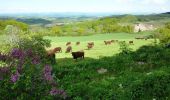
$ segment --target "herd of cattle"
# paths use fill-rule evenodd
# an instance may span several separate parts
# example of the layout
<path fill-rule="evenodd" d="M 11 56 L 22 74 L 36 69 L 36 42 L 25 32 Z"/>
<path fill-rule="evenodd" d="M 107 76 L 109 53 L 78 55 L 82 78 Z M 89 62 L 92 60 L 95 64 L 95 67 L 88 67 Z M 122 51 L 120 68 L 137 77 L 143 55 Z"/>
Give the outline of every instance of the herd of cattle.
<path fill-rule="evenodd" d="M 66 45 L 67 46 L 65 52 L 66 53 L 71 53 L 73 57 L 73 59 L 82 58 L 84 58 L 84 51 L 82 51 L 72 52 L 72 45 L 71 47 L 72 43 L 71 42 L 67 42 Z M 47 51 L 47 53 L 50 57 L 50 55 L 54 55 L 54 57 L 56 53 L 62 53 L 62 48 L 61 47 L 57 47 L 53 49 Z M 111 40 L 107 41 L 109 40 L 105 41 L 103 41 L 104 43 L 104 45 L 111 45 L 113 43 L 125 42 L 125 41 Z M 84 50 L 89 50 L 93 48 L 94 46 L 94 42 L 88 42 L 87 45 L 87 49 Z M 128 41 L 129 44 L 133 45 L 134 43 L 134 41 Z M 80 45 L 80 42 L 76 42 L 75 44 L 76 46 Z"/>

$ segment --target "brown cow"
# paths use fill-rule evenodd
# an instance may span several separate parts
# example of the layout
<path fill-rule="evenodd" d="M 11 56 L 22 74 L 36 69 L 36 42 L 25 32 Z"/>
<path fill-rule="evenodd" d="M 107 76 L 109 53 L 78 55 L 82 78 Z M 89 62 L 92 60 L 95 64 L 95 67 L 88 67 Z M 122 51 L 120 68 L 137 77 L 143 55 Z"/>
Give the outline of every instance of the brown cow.
<path fill-rule="evenodd" d="M 54 51 L 55 53 L 62 52 L 62 48 L 61 47 L 57 47 L 53 49 L 55 50 Z"/>
<path fill-rule="evenodd" d="M 72 52 L 72 47 L 70 46 L 69 45 L 66 49 L 66 53 L 68 53 Z"/>
<path fill-rule="evenodd" d="M 133 41 L 129 41 L 129 44 L 134 44 L 134 42 Z"/>
<path fill-rule="evenodd" d="M 89 42 L 88 45 L 93 45 L 94 47 L 94 42 Z"/>
<path fill-rule="evenodd" d="M 110 45 L 111 43 L 111 41 L 104 41 L 105 45 Z"/>
<path fill-rule="evenodd" d="M 95 46 L 91 44 L 90 46 L 89 44 L 87 45 L 88 49 L 94 48 L 92 47 Z"/>
<path fill-rule="evenodd" d="M 51 49 L 47 51 L 47 55 L 51 55 L 55 54 L 55 53 L 54 49 Z"/>
<path fill-rule="evenodd" d="M 116 42 L 114 41 L 116 40 L 111 40 L 112 43 Z"/>
<path fill-rule="evenodd" d="M 143 40 L 145 38 L 143 37 L 135 37 L 135 39 L 139 39 Z"/>
<path fill-rule="evenodd" d="M 48 59 L 51 63 L 52 64 L 56 64 L 55 53 L 54 49 L 50 49 L 52 50 L 48 50 L 47 53 L 47 61 Z"/>
<path fill-rule="evenodd" d="M 76 42 L 76 45 L 80 45 L 80 42 Z"/>
<path fill-rule="evenodd" d="M 84 51 L 79 51 L 75 52 L 72 52 L 73 59 L 81 58 L 84 59 Z"/>
<path fill-rule="evenodd" d="M 66 45 L 66 46 L 71 45 L 71 42 L 67 42 Z"/>

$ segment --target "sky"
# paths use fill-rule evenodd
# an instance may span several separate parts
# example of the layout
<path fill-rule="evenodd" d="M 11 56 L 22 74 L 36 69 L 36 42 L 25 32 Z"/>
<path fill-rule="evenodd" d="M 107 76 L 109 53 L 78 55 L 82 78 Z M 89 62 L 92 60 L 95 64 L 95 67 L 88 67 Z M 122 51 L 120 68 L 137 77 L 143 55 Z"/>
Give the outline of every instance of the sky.
<path fill-rule="evenodd" d="M 94 12 L 98 13 L 103 12 L 122 13 L 130 14 L 137 13 L 154 13 L 169 12 L 170 10 L 170 0 L 0 0 L 0 13 L 42 13 L 61 12 L 89 12 L 94 13 Z"/>

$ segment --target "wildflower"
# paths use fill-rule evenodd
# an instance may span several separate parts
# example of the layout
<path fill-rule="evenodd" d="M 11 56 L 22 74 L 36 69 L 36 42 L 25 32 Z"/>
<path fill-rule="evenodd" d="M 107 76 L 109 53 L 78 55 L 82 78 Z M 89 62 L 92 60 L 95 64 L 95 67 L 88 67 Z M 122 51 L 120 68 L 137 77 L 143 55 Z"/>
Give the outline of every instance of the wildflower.
<path fill-rule="evenodd" d="M 52 72 L 51 74 L 52 69 L 51 66 L 47 65 L 45 65 L 43 73 L 44 75 L 45 80 L 50 81 L 54 80 L 53 79 L 52 74 L 51 76 Z"/>
<path fill-rule="evenodd" d="M 62 95 L 65 99 L 66 95 L 66 94 L 64 90 L 60 90 L 55 88 L 52 88 L 50 92 L 50 95 L 54 96 L 57 95 Z"/>
<path fill-rule="evenodd" d="M 16 71 L 16 73 L 11 75 L 11 80 L 14 84 L 19 78 L 19 74 L 20 75 L 18 71 Z"/>
<path fill-rule="evenodd" d="M 11 53 L 11 56 L 18 59 L 24 57 L 24 53 L 21 49 L 15 48 L 14 48 Z"/>

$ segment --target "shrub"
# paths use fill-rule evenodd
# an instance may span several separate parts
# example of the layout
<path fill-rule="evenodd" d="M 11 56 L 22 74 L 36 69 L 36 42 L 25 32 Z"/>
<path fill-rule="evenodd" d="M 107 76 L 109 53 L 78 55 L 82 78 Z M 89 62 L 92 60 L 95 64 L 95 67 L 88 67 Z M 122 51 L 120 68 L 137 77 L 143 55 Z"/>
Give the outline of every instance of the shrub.
<path fill-rule="evenodd" d="M 159 34 L 160 32 L 159 38 L 162 44 L 163 43 L 170 43 L 170 23 L 166 23 L 164 28 L 159 29 Z"/>
<path fill-rule="evenodd" d="M 170 85 L 170 74 L 166 72 L 162 71 L 157 71 L 159 72 L 156 72 L 147 77 L 142 81 L 132 87 L 131 94 L 132 92 L 131 98 L 134 100 L 139 99 L 137 100 L 152 99 L 154 98 L 160 100 L 165 100 L 169 98 L 170 94 L 170 87 L 169 89 Z"/>
<path fill-rule="evenodd" d="M 122 41 L 120 42 L 119 43 L 120 49 L 119 47 L 120 51 L 124 54 L 127 54 L 131 52 L 132 49 L 130 48 L 128 44 Z"/>
<path fill-rule="evenodd" d="M 61 98 L 66 96 L 64 90 L 57 89 L 57 84 L 54 79 L 52 72 L 52 68 L 50 65 L 46 65 L 46 63 L 43 63 L 38 55 L 33 52 L 32 49 L 23 50 L 19 48 L 14 48 L 10 53 L 6 54 L 1 54 L 0 57 L 1 62 L 3 62 L 5 66 L 1 66 L 0 69 L 0 87 L 1 85 L 0 94 L 1 95 L 0 99 L 35 99 L 54 98 Z"/>
<path fill-rule="evenodd" d="M 19 39 L 11 46 L 14 47 L 11 51 L 6 54 L 2 53 L 0 53 L 0 87 L 1 85 L 0 94 L 1 95 L 0 99 L 19 99 L 23 100 L 28 99 L 41 99 L 64 98 L 66 97 L 66 93 L 61 89 L 57 88 L 58 84 L 56 83 L 54 78 L 55 74 L 52 73 L 52 68 L 50 62 L 47 61 L 46 56 L 46 52 L 45 47 L 49 47 L 50 45 L 50 41 L 46 40 L 45 40 L 41 37 L 26 35 L 21 35 L 17 37 Z"/>

